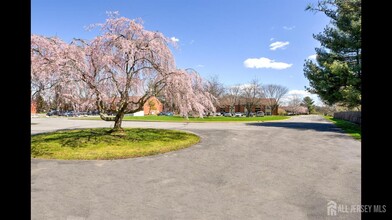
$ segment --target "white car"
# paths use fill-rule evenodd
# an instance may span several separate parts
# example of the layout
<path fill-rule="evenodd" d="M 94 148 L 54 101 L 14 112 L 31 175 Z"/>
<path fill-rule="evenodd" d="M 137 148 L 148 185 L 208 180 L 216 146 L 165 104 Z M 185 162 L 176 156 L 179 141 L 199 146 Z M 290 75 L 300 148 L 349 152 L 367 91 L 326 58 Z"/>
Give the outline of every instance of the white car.
<path fill-rule="evenodd" d="M 232 115 L 232 114 L 227 112 L 223 114 L 225 115 L 223 116 L 227 117 L 231 117 Z"/>
<path fill-rule="evenodd" d="M 257 117 L 263 117 L 264 116 L 264 112 L 260 111 L 259 110 L 256 114 Z"/>
<path fill-rule="evenodd" d="M 242 117 L 243 115 L 244 114 L 240 112 L 236 112 L 234 115 L 234 117 Z"/>

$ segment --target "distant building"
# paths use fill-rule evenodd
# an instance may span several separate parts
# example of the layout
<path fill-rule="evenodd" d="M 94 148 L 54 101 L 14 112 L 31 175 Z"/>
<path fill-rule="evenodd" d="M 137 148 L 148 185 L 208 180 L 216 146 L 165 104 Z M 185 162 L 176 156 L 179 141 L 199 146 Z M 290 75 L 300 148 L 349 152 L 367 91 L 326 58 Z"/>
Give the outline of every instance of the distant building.
<path fill-rule="evenodd" d="M 228 98 L 224 98 L 220 100 L 220 104 L 219 108 L 216 109 L 217 112 L 230 112 L 234 113 L 235 112 L 240 112 L 245 113 L 249 110 L 247 110 L 245 105 L 246 103 L 246 99 L 244 98 L 240 98 L 237 100 L 235 105 L 232 104 Z M 277 106 L 273 111 L 272 108 L 271 103 L 276 103 L 275 99 L 269 98 L 258 98 L 255 105 L 249 111 L 255 113 L 261 111 L 265 113 L 267 115 L 278 115 L 278 110 L 279 106 Z"/>
<path fill-rule="evenodd" d="M 156 115 L 163 111 L 163 105 L 159 99 L 154 96 L 153 95 L 144 105 L 144 115 Z"/>
<path fill-rule="evenodd" d="M 36 104 L 35 101 L 31 101 L 31 114 L 36 114 L 37 112 Z"/>

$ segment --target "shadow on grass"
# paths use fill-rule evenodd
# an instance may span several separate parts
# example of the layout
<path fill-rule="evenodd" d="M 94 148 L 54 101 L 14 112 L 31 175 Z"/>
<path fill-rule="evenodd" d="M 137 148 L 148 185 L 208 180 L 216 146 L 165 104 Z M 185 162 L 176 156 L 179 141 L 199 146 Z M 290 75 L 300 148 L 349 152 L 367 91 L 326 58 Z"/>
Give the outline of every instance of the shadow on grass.
<path fill-rule="evenodd" d="M 111 133 L 111 129 L 105 128 L 101 128 L 99 129 L 68 129 L 60 130 L 53 132 L 44 133 L 33 135 L 31 140 L 32 144 L 42 142 L 55 142 L 59 143 L 63 147 L 74 148 L 78 148 L 88 146 L 99 143 L 112 144 L 120 142 L 152 142 L 154 141 L 167 142 L 186 139 L 188 134 L 181 132 L 176 132 L 169 130 L 157 129 L 145 128 L 141 129 L 137 128 L 128 129 L 124 129 L 124 134 L 120 135 Z"/>

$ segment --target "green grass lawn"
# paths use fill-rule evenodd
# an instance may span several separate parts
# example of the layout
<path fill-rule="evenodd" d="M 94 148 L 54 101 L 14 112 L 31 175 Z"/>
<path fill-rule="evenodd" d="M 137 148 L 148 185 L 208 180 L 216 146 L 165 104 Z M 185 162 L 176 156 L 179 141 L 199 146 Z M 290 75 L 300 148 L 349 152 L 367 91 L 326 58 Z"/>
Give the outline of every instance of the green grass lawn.
<path fill-rule="evenodd" d="M 123 120 L 126 121 L 146 121 L 169 122 L 253 122 L 267 121 L 276 120 L 280 120 L 287 119 L 290 117 L 286 116 L 275 116 L 253 117 L 222 117 L 224 116 L 208 117 L 201 118 L 195 117 L 189 117 L 189 120 L 186 119 L 180 116 L 154 116 L 150 115 L 152 116 L 125 116 Z M 98 117 L 87 117 L 83 118 L 75 118 L 75 119 L 98 120 L 102 120 Z"/>
<path fill-rule="evenodd" d="M 200 138 L 197 135 L 181 131 L 158 129 L 140 128 L 124 129 L 124 133 L 119 134 L 111 133 L 109 128 L 97 128 L 91 129 L 66 130 L 49 133 L 33 135 L 31 138 L 31 158 L 53 159 L 74 160 L 90 160 L 113 159 L 117 159 L 146 156 L 158 154 L 181 149 L 188 147 L 199 142 Z"/>
<path fill-rule="evenodd" d="M 347 133 L 357 140 L 361 140 L 361 129 L 359 125 L 352 123 L 351 122 L 339 119 L 336 119 L 330 116 L 324 116 L 327 120 L 332 121 L 336 126 L 340 128 Z"/>

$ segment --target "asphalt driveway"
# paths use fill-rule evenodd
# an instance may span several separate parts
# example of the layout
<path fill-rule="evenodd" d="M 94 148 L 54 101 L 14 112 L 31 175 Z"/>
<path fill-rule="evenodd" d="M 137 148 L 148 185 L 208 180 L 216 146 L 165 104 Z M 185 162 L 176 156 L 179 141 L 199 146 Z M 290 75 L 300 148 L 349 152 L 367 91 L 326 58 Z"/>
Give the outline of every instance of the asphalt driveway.
<path fill-rule="evenodd" d="M 332 124 L 319 116 L 301 116 L 278 122 L 250 123 L 206 123 L 124 122 L 123 127 L 149 127 L 185 130 L 193 132 L 202 137 L 202 141 L 198 144 L 182 150 L 149 157 L 107 161 L 66 161 L 31 159 L 31 209 L 32 219 L 65 219 L 70 220 L 95 219 L 251 219 L 360 219 L 360 213 L 340 213 L 336 216 L 327 216 L 327 203 L 331 200 L 348 206 L 361 204 L 361 178 L 361 143 L 342 133 Z M 43 118 L 32 118 L 31 134 L 61 129 L 88 127 L 110 127 L 113 122 Z"/>

